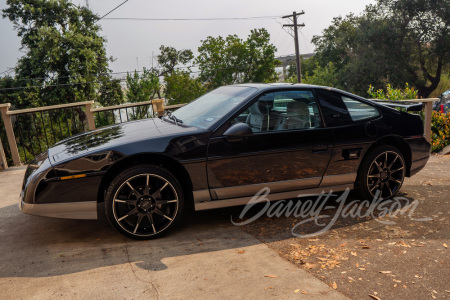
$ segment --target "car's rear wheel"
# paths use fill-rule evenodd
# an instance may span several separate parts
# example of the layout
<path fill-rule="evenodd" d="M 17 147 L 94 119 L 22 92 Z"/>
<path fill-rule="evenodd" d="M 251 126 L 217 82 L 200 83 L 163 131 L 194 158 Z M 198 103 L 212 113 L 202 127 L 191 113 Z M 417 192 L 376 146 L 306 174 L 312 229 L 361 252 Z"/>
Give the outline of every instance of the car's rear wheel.
<path fill-rule="evenodd" d="M 358 178 L 356 186 L 360 196 L 367 200 L 381 197 L 385 199 L 394 197 L 399 191 L 403 183 L 406 169 L 404 157 L 400 151 L 395 147 L 386 145 L 377 148 L 369 154 L 363 162 L 359 171 Z"/>
<path fill-rule="evenodd" d="M 176 179 L 171 173 L 164 169 L 153 165 L 143 165 L 130 168 L 119 174 L 110 184 L 107 190 L 105 200 L 105 209 L 107 217 L 112 226 L 124 235 L 136 239 L 149 239 L 157 237 L 173 228 L 181 217 L 183 211 L 184 203 L 182 188 Z"/>

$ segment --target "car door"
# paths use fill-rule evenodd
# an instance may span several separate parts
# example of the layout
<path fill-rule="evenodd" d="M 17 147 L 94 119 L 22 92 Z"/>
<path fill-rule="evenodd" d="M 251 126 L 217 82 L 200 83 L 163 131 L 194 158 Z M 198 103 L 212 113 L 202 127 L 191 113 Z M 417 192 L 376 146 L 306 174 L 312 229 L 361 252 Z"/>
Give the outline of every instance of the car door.
<path fill-rule="evenodd" d="M 356 179 L 359 166 L 366 152 L 376 140 L 378 136 L 382 136 L 387 134 L 389 130 L 376 106 L 368 102 L 348 94 L 326 89 L 316 89 L 316 95 L 321 107 L 322 115 L 326 126 L 333 129 L 333 134 L 335 143 L 332 156 L 320 187 L 342 185 L 346 185 L 351 188 Z"/>
<path fill-rule="evenodd" d="M 248 106 L 236 114 L 217 131 L 210 140 L 207 158 L 207 167 L 208 181 L 212 199 L 219 200 L 252 196 L 265 187 L 269 187 L 271 193 L 277 193 L 317 187 L 320 183 L 329 161 L 333 147 L 333 139 L 331 129 L 324 127 L 316 101 L 312 90 L 303 89 L 267 92 L 250 102 Z M 252 129 L 254 135 L 244 138 L 235 140 L 222 135 L 228 127 L 239 122 L 247 123 Z"/>

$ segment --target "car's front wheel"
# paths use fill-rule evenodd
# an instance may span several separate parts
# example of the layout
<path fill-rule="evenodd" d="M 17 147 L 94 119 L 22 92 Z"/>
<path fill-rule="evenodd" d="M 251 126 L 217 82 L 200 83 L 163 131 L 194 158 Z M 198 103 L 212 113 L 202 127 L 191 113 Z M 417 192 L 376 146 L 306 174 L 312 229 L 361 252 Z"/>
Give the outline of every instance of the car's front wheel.
<path fill-rule="evenodd" d="M 399 191 L 403 183 L 406 169 L 404 157 L 400 151 L 395 147 L 386 145 L 377 148 L 368 155 L 362 163 L 358 176 L 356 187 L 360 196 L 367 200 L 381 197 L 385 199 L 394 197 Z"/>
<path fill-rule="evenodd" d="M 107 190 L 105 200 L 105 209 L 108 220 L 118 231 L 127 236 L 136 239 L 150 239 L 161 235 L 173 227 L 181 217 L 183 210 L 184 202 L 182 189 L 176 178 L 169 172 L 162 168 L 151 165 L 143 165 L 129 168 L 118 175 L 110 184 Z"/>

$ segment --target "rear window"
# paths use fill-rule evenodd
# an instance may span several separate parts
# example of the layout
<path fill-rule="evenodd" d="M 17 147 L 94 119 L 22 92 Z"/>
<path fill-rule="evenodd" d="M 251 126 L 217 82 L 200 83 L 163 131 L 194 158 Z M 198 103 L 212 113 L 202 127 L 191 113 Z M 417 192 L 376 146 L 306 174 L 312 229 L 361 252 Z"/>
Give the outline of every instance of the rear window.
<path fill-rule="evenodd" d="M 380 114 L 377 108 L 368 104 L 333 91 L 323 90 L 317 90 L 318 99 L 321 106 L 324 119 L 327 126 L 340 126 L 352 124 L 352 123 L 373 118 L 378 117 Z"/>
<path fill-rule="evenodd" d="M 342 96 L 342 99 L 348 110 L 352 120 L 354 121 L 358 121 L 362 120 L 369 119 L 379 116 L 379 110 L 372 106 L 357 100 L 344 96 Z"/>
<path fill-rule="evenodd" d="M 331 91 L 319 89 L 316 90 L 318 98 L 322 111 L 323 116 L 326 126 L 332 127 L 345 125 L 352 124 L 352 120 L 346 106 L 342 100 L 340 94 Z"/>

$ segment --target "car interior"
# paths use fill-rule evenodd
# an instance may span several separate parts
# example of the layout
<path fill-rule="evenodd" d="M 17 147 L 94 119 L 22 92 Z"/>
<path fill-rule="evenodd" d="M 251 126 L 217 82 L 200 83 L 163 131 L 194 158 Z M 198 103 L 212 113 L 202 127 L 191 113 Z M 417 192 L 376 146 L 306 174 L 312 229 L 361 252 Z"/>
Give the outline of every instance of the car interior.
<path fill-rule="evenodd" d="M 269 93 L 262 96 L 253 104 L 236 118 L 236 122 L 242 122 L 246 123 L 252 128 L 253 132 L 278 131 L 300 129 L 316 128 L 321 126 L 320 117 L 317 106 L 312 94 L 309 92 L 292 91 L 292 92 Z"/>

